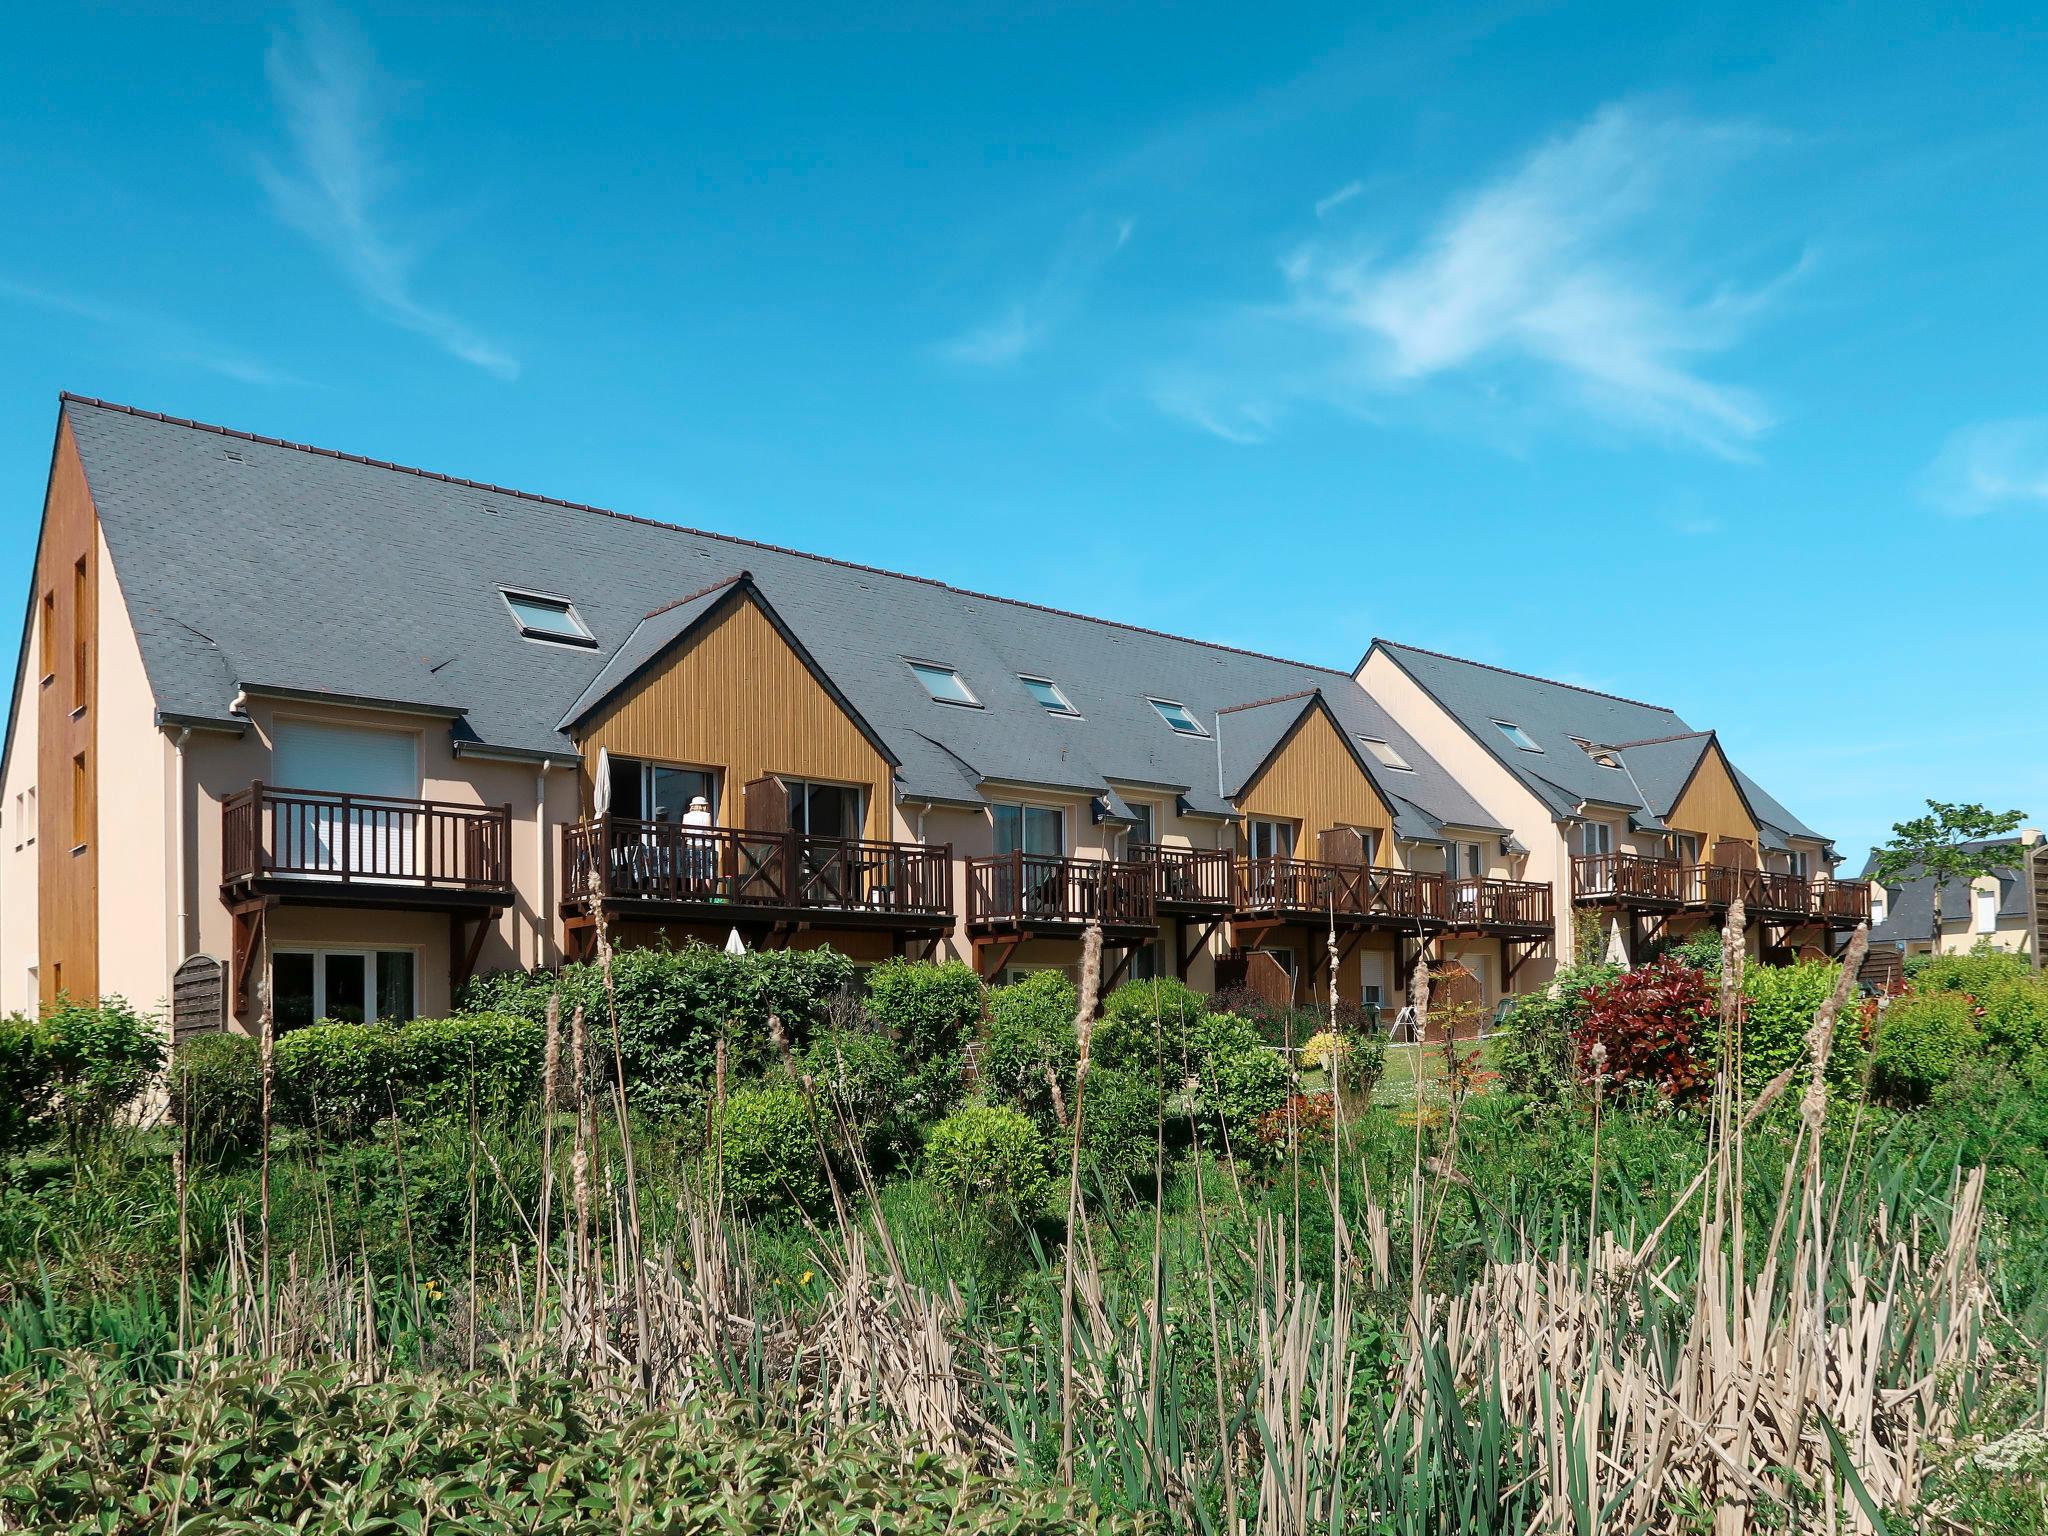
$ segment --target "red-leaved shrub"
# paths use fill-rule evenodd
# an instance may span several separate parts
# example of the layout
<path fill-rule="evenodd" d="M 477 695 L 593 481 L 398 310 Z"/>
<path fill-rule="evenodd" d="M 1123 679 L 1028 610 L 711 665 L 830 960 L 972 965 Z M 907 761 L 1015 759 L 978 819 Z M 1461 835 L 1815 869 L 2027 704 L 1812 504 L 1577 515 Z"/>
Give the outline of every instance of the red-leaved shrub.
<path fill-rule="evenodd" d="M 1583 994 L 1589 1009 L 1573 1035 L 1579 1072 L 1590 1079 L 1598 1069 L 1613 1085 L 1652 1085 L 1677 1100 L 1703 1092 L 1712 1078 L 1712 1061 L 1703 1060 L 1718 1011 L 1714 985 L 1702 972 L 1668 956 Z M 1604 1061 L 1595 1067 L 1595 1045 L 1605 1047 Z"/>
<path fill-rule="evenodd" d="M 1303 1146 L 1326 1144 L 1333 1139 L 1335 1120 L 1333 1095 L 1326 1093 L 1294 1094 L 1285 1104 L 1260 1116 L 1255 1123 L 1256 1140 L 1269 1152 L 1280 1153 L 1297 1143 Z"/>

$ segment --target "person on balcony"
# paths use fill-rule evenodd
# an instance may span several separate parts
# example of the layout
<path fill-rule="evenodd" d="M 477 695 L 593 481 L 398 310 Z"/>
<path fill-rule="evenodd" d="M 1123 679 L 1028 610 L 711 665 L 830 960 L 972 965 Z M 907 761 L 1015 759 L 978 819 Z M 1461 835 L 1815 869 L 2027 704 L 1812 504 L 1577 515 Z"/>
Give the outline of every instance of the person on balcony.
<path fill-rule="evenodd" d="M 684 864 L 686 878 L 694 884 L 710 884 L 717 876 L 717 841 L 709 834 L 713 821 L 708 800 L 700 795 L 692 798 L 682 818 L 685 857 Z"/>

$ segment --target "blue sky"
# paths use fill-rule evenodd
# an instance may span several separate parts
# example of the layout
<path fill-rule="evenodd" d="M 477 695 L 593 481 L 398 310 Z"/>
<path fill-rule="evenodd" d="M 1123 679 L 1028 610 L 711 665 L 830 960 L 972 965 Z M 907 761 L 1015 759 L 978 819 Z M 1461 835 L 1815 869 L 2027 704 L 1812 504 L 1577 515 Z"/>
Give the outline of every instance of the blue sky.
<path fill-rule="evenodd" d="M 1339 7 L 940 4 L 247 9 L 209 4 L 33 7 L 12 20 L 0 86 L 0 584 L 24 592 L 59 388 L 435 468 L 1343 667 L 1378 634 L 1670 704 L 1855 857 L 1929 795 L 2048 813 L 2038 600 L 2048 536 L 2047 36 L 2018 12 L 1864 7 L 1484 7 L 1419 21 Z"/>

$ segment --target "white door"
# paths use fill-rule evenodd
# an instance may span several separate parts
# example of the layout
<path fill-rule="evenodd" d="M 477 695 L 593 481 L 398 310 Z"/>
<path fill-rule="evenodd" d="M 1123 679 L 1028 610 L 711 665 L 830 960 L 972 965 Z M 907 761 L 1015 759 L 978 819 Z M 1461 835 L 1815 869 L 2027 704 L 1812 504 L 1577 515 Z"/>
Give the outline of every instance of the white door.
<path fill-rule="evenodd" d="M 419 795 L 418 737 L 411 733 L 298 722 L 279 722 L 273 732 L 272 777 L 285 796 L 275 804 L 274 854 L 285 872 L 358 875 L 389 879 L 417 878 L 423 829 L 417 808 L 380 803 L 388 799 L 411 801 Z M 342 795 L 372 797 L 363 803 L 338 804 Z"/>

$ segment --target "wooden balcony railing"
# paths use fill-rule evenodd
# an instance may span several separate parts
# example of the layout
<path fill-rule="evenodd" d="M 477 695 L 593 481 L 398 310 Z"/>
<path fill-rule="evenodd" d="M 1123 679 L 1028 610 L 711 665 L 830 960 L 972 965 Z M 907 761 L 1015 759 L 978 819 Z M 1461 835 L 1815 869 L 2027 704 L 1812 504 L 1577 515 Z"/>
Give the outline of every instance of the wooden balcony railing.
<path fill-rule="evenodd" d="M 1095 918 L 1106 926 L 1149 927 L 1156 923 L 1155 885 L 1158 873 L 1151 864 L 1013 853 L 967 860 L 969 925 L 977 926 L 1042 925 L 1082 925 Z"/>
<path fill-rule="evenodd" d="M 509 887 L 510 806 L 483 807 L 403 798 L 278 788 L 257 782 L 222 801 L 223 883 L 282 877 L 342 884 L 412 885 L 441 890 L 501 891 Z"/>
<path fill-rule="evenodd" d="M 1155 902 L 1163 907 L 1177 907 L 1227 909 L 1232 897 L 1232 855 L 1226 850 L 1210 850 L 1174 847 L 1136 842 L 1129 847 L 1130 862 L 1146 866 L 1153 870 Z"/>
<path fill-rule="evenodd" d="M 563 897 L 571 902 L 586 897 L 595 877 L 607 901 L 748 906 L 809 910 L 842 910 L 925 918 L 951 915 L 951 847 L 737 829 L 688 827 L 671 821 L 646 821 L 608 816 L 564 826 L 562 840 Z"/>
<path fill-rule="evenodd" d="M 1806 878 L 1788 873 L 1707 865 L 1690 865 L 1684 869 L 1684 900 L 1687 905 L 1725 908 L 1739 895 L 1748 910 L 1759 914 L 1808 915 L 1813 911 L 1813 896 Z"/>
<path fill-rule="evenodd" d="M 1855 923 L 1869 920 L 1872 908 L 1871 882 L 1863 880 L 1842 880 L 1820 879 L 1812 882 L 1815 915 L 1825 921 Z"/>
<path fill-rule="evenodd" d="M 1549 928 L 1553 923 L 1553 893 L 1549 883 L 1485 878 L 1450 878 L 1447 885 L 1448 896 L 1447 919 L 1455 926 Z"/>
<path fill-rule="evenodd" d="M 1645 901 L 1679 903 L 1683 897 L 1683 867 L 1675 862 L 1629 853 L 1600 854 L 1572 858 L 1573 896 L 1580 901 Z"/>
<path fill-rule="evenodd" d="M 1319 914 L 1340 919 L 1376 918 L 1439 923 L 1447 913 L 1443 875 L 1283 857 L 1241 858 L 1237 863 L 1236 907 L 1242 912 Z"/>

